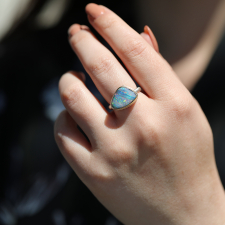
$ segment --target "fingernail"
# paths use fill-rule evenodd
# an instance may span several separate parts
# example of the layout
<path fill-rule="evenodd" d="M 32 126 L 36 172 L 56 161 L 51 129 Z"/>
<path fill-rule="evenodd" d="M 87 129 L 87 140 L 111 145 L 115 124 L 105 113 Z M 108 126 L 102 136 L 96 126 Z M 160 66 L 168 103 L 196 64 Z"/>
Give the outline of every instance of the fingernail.
<path fill-rule="evenodd" d="M 91 31 L 90 30 L 90 28 L 88 26 L 84 25 L 80 25 L 80 29 L 83 30 Z"/>
<path fill-rule="evenodd" d="M 104 14 L 105 10 L 103 7 L 93 3 L 91 3 L 87 5 L 85 9 L 86 13 L 88 14 L 89 18 L 94 20 L 95 19 L 99 17 L 100 15 Z"/>
<path fill-rule="evenodd" d="M 146 25 L 144 28 L 144 33 L 148 35 L 152 43 L 153 47 L 155 50 L 155 51 L 159 52 L 159 49 L 157 41 L 153 33 L 150 28 Z"/>
<path fill-rule="evenodd" d="M 81 26 L 78 24 L 74 24 L 71 26 L 70 27 L 68 31 L 69 38 L 70 38 L 74 35 L 79 31 L 81 30 Z"/>
<path fill-rule="evenodd" d="M 69 28 L 68 33 L 69 39 L 74 35 L 81 30 L 83 30 L 90 31 L 89 27 L 85 25 L 73 24 L 75 25 L 73 25 Z"/>

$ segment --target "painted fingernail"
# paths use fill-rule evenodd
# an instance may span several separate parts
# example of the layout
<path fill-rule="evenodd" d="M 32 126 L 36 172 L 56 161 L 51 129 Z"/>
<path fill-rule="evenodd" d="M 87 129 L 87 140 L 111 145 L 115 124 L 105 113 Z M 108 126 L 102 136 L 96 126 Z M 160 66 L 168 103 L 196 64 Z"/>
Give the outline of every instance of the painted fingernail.
<path fill-rule="evenodd" d="M 89 18 L 93 20 L 97 18 L 101 15 L 105 13 L 105 11 L 104 7 L 98 5 L 93 3 L 91 3 L 87 5 L 85 9 L 86 13 L 88 14 Z"/>
<path fill-rule="evenodd" d="M 155 51 L 159 52 L 159 49 L 157 41 L 153 33 L 150 28 L 146 25 L 144 28 L 144 33 L 148 35 L 152 43 L 153 47 L 155 50 Z"/>
<path fill-rule="evenodd" d="M 91 31 L 90 30 L 90 28 L 88 26 L 84 25 L 80 25 L 80 29 L 83 30 Z"/>
<path fill-rule="evenodd" d="M 71 26 L 68 31 L 69 39 L 74 35 L 81 30 L 83 30 L 90 31 L 89 27 L 85 25 L 83 25 L 75 24 Z"/>
<path fill-rule="evenodd" d="M 81 26 L 78 24 L 74 24 L 71 26 L 70 27 L 68 31 L 69 38 L 70 38 L 74 35 L 79 31 L 81 30 Z"/>

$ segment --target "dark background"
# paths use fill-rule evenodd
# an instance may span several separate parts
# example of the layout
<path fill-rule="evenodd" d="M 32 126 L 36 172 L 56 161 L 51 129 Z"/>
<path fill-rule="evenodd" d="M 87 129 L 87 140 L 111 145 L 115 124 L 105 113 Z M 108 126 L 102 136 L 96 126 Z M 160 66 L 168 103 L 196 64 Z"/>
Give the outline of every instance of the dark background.
<path fill-rule="evenodd" d="M 70 5 L 58 25 L 49 29 L 36 29 L 33 25 L 34 19 L 47 1 L 37 1 L 35 9 L 31 11 L 28 17 L 18 25 L 16 29 L 2 40 L 0 44 L 0 152 L 0 224 L 43 225 L 48 224 L 65 225 L 105 224 L 111 225 L 119 223 L 96 199 L 77 177 L 67 164 L 59 151 L 54 139 L 53 132 L 54 120 L 58 112 L 63 109 L 58 92 L 58 80 L 66 71 L 73 70 L 83 71 L 83 67 L 69 46 L 67 30 L 72 23 L 88 24 L 87 17 L 84 9 L 88 1 L 71 1 Z M 106 5 L 128 22 L 132 24 L 132 1 L 128 6 L 125 2 L 117 0 L 109 1 L 95 1 L 96 3 Z M 98 98 L 103 100 L 88 77 L 86 84 Z"/>

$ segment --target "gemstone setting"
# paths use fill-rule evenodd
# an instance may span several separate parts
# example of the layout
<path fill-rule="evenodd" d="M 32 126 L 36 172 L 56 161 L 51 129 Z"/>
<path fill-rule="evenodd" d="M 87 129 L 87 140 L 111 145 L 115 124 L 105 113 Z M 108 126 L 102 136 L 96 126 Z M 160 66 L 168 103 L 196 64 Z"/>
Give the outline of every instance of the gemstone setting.
<path fill-rule="evenodd" d="M 118 88 L 112 98 L 111 103 L 111 108 L 115 110 L 119 110 L 124 109 L 128 107 L 134 103 L 137 99 L 138 95 L 135 91 L 130 88 L 123 86 Z"/>

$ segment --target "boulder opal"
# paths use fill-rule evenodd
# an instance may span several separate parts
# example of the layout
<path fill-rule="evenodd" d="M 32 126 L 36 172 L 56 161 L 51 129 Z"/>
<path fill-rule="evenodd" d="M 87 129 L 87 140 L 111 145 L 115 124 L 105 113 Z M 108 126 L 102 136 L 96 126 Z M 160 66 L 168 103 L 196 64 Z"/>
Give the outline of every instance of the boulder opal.
<path fill-rule="evenodd" d="M 117 110 L 125 108 L 132 104 L 135 101 L 137 97 L 137 93 L 129 88 L 125 87 L 122 86 L 117 89 L 113 97 L 111 102 L 111 106 L 112 108 Z"/>

